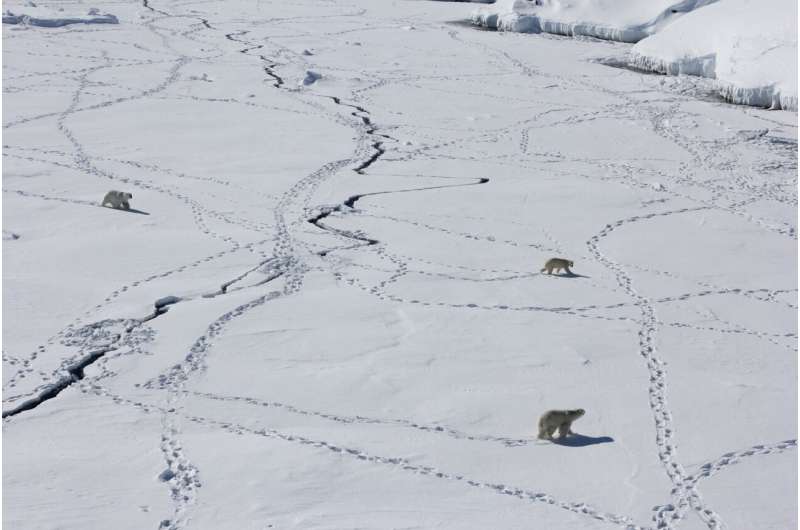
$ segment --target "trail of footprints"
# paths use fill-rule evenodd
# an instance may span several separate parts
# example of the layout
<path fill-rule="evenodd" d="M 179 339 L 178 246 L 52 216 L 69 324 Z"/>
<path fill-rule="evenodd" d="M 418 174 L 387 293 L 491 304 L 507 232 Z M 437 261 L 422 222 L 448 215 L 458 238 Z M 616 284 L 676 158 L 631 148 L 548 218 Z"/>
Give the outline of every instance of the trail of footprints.
<path fill-rule="evenodd" d="M 164 521 L 164 528 L 182 528 L 187 520 L 189 507 L 195 502 L 197 470 L 185 459 L 179 461 L 180 465 L 176 465 L 173 456 L 174 447 L 179 445 L 180 427 L 175 413 L 184 397 L 183 389 L 191 374 L 205 367 L 204 360 L 212 343 L 212 339 L 221 333 L 228 322 L 273 299 L 297 292 L 301 288 L 303 275 L 306 268 L 295 256 L 290 228 L 300 226 L 306 219 L 307 205 L 313 192 L 319 184 L 364 154 L 368 155 L 367 162 L 375 159 L 361 141 L 355 158 L 336 161 L 324 165 L 320 169 L 297 182 L 280 199 L 275 210 L 275 235 L 274 262 L 279 267 L 272 278 L 283 278 L 284 286 L 283 291 L 273 291 L 248 302 L 221 316 L 210 325 L 206 333 L 195 341 L 184 361 L 156 379 L 147 382 L 144 386 L 150 388 L 161 388 L 168 391 L 167 406 L 162 418 L 164 425 L 162 432 L 162 449 L 169 465 L 170 482 L 173 486 L 175 509 L 172 519 Z M 298 198 L 303 206 L 295 219 L 288 223 L 286 217 L 293 209 Z M 363 129 L 362 138 L 370 133 L 368 129 Z M 241 52 L 245 53 L 261 46 L 254 46 Z M 363 170 L 368 164 L 362 163 L 357 169 Z M 226 38 L 233 40 L 232 33 Z M 363 120 L 365 128 L 369 121 Z M 280 88 L 280 83 L 276 83 L 276 88 Z"/>
<path fill-rule="evenodd" d="M 528 491 L 501 484 L 484 483 L 426 466 L 412 464 L 401 458 L 372 455 L 359 450 L 267 429 L 253 428 L 196 416 L 181 416 L 180 403 L 186 394 L 185 385 L 193 373 L 203 369 L 209 348 L 228 322 L 275 298 L 298 292 L 306 266 L 297 258 L 291 232 L 305 223 L 311 210 L 308 206 L 316 185 L 360 159 L 357 171 L 363 171 L 383 153 L 383 148 L 367 137 L 374 132 L 363 108 L 352 106 L 361 110 L 362 125 L 359 145 L 353 158 L 334 162 L 298 182 L 281 198 L 275 211 L 275 237 L 246 245 L 250 249 L 274 240 L 275 246 L 273 257 L 259 264 L 273 272 L 268 281 L 283 279 L 284 289 L 262 295 L 225 313 L 209 325 L 207 332 L 195 341 L 183 362 L 166 373 L 145 383 L 145 387 L 166 389 L 170 394 L 163 408 L 111 395 L 97 381 L 114 375 L 105 366 L 109 359 L 103 359 L 101 376 L 81 381 L 81 390 L 111 397 L 116 402 L 135 406 L 146 412 L 161 412 L 164 424 L 160 446 L 168 466 L 160 478 L 170 485 L 176 508 L 174 518 L 162 521 L 162 528 L 181 528 L 188 522 L 188 511 L 201 484 L 199 472 L 184 454 L 180 441 L 180 418 L 239 434 L 257 435 L 324 449 L 338 455 L 444 480 L 454 481 L 528 501 L 548 503 L 569 511 L 630 528 L 639 528 L 627 517 L 605 513 L 585 504 L 559 501 L 547 494 Z M 702 478 L 715 473 L 743 458 L 796 448 L 796 439 L 729 454 L 701 467 L 697 473 L 689 476 L 674 460 L 671 420 L 667 407 L 663 366 L 653 351 L 653 336 L 658 324 L 652 304 L 667 299 L 651 301 L 636 293 L 624 269 L 598 250 L 598 240 L 625 223 L 694 210 L 686 209 L 634 217 L 609 225 L 587 243 L 591 253 L 614 273 L 623 289 L 641 310 L 640 353 L 646 360 L 650 376 L 650 396 L 656 425 L 659 454 L 675 487 L 673 497 L 678 505 L 656 507 L 655 523 L 658 528 L 671 528 L 681 520 L 688 505 L 698 511 L 710 529 L 722 525 L 717 514 L 705 507 L 693 486 Z M 482 435 L 470 435 L 449 427 L 419 424 L 410 420 L 342 416 L 306 410 L 278 402 L 266 402 L 243 397 L 194 393 L 205 398 L 241 401 L 258 406 L 279 408 L 295 414 L 316 416 L 340 423 L 384 423 L 468 440 L 497 442 L 510 447 L 523 444 L 524 440 Z M 375 289 L 364 286 L 354 277 L 350 283 L 390 300 L 476 309 L 543 310 L 601 319 L 580 312 L 596 308 L 562 308 L 491 306 L 427 303 L 386 294 L 380 291 L 409 271 L 406 259 L 371 245 L 370 251 L 376 251 L 397 267 L 392 275 Z M 89 173 L 165 193 L 170 192 L 144 182 L 121 178 L 94 166 L 64 122 L 69 113 L 78 111 L 80 95 L 90 74 L 103 66 L 77 70 L 81 75 L 81 85 L 70 106 L 58 119 L 59 127 L 73 144 L 76 166 Z M 150 97 L 176 80 L 179 70 L 191 59 L 182 56 L 173 66 L 166 82 L 135 97 Z M 103 302 L 108 303 L 130 287 L 185 270 L 191 264 L 144 279 L 116 291 Z M 174 194 L 192 208 L 200 226 L 204 226 L 203 216 L 211 213 L 187 197 Z M 283 82 L 272 69 L 277 65 L 260 55 L 266 75 L 272 77 L 275 88 L 283 88 Z M 491 50 L 531 76 L 542 75 L 507 54 Z M 365 235 L 336 229 L 334 234 L 344 239 L 365 241 Z M 437 264 L 462 270 L 509 274 L 517 271 L 467 268 L 452 264 Z M 421 228 L 448 232 L 440 227 L 387 216 L 395 222 L 408 222 Z M 196 29 L 213 27 L 203 18 L 201 23 L 180 34 L 188 39 Z M 226 236 L 220 238 L 236 247 L 214 255 L 218 257 L 239 248 L 239 244 Z M 495 241 L 487 237 L 453 232 L 468 239 Z M 73 327 L 67 327 L 60 337 L 74 338 Z M 166 17 L 174 15 L 153 8 L 144 0 L 144 6 Z M 385 78 L 360 92 L 388 83 Z M 741 181 L 741 187 L 754 193 L 758 190 Z M 778 229 L 781 234 L 794 235 L 790 229 Z M 22 360 L 4 353 L 4 358 L 18 362 Z M 295 217 L 287 224 L 286 217 L 291 211 Z M 242 53 L 264 47 L 256 44 Z M 210 180 L 219 185 L 230 185 L 219 180 Z M 525 135 L 523 151 L 527 149 L 528 139 Z M 499 241 L 517 246 L 517 241 Z M 104 106 L 128 99 L 120 98 Z M 692 296 L 705 296 L 712 293 L 699 293 Z M 167 38 L 162 35 L 165 45 L 169 49 Z M 166 172 L 162 169 L 152 167 L 147 169 Z M 173 172 L 172 176 L 190 178 Z M 250 223 L 245 218 L 237 224 Z M 685 300 L 683 294 L 673 299 Z M 256 230 L 268 227 L 253 225 Z M 71 201 L 84 205 L 87 201 Z"/>
<path fill-rule="evenodd" d="M 80 95 L 88 84 L 88 75 L 109 65 L 104 63 L 84 70 L 69 107 L 59 115 L 57 125 L 73 145 L 76 168 L 99 177 L 130 183 L 140 188 L 153 190 L 180 199 L 191 207 L 196 223 L 202 232 L 231 244 L 231 249 L 200 259 L 195 262 L 123 287 L 113 293 L 94 309 L 98 309 L 111 301 L 129 288 L 137 286 L 141 283 L 180 272 L 208 261 L 239 250 L 240 244 L 232 238 L 212 231 L 205 225 L 204 214 L 209 215 L 234 224 L 239 224 L 202 206 L 197 202 L 182 194 L 165 187 L 155 185 L 141 180 L 119 177 L 107 171 L 102 170 L 93 165 L 90 158 L 85 155 L 83 148 L 69 128 L 65 124 L 66 118 L 75 111 L 80 101 Z M 103 108 L 126 101 L 151 96 L 163 90 L 176 81 L 181 67 L 188 62 L 188 58 L 182 57 L 174 64 L 167 79 L 155 87 L 141 92 L 137 95 L 120 98 L 98 104 L 94 108 Z M 30 372 L 29 364 L 33 361 L 59 338 L 64 329 L 29 355 L 23 363 L 23 368 L 9 382 L 10 386 L 14 386 L 19 378 Z M 50 197 L 44 195 L 15 190 L 18 194 L 26 196 L 92 206 L 98 206 L 88 201 Z M 29 160 L 61 165 L 72 169 L 72 165 L 25 156 L 21 157 Z M 49 150 L 44 152 L 68 157 L 67 153 Z M 252 243 L 244 247 L 249 250 L 258 244 Z M 213 180 L 219 184 L 224 182 L 219 180 Z M 180 174 L 181 179 L 189 176 Z M 5 153 L 4 156 L 13 156 Z"/>
<path fill-rule="evenodd" d="M 299 408 L 289 404 L 273 401 L 266 401 L 240 396 L 223 396 L 211 393 L 192 391 L 193 395 L 217 401 L 241 402 L 256 406 L 284 410 L 294 414 L 317 417 L 343 424 L 371 424 L 394 425 L 431 433 L 442 434 L 457 439 L 463 439 L 471 441 L 482 441 L 495 442 L 508 447 L 516 447 L 531 444 L 531 439 L 514 438 L 499 436 L 469 434 L 457 429 L 437 424 L 424 424 L 405 419 L 387 419 L 359 416 L 347 416 L 316 411 Z"/>
<path fill-rule="evenodd" d="M 195 416 L 188 416 L 189 420 L 223 429 L 234 434 L 249 434 L 327 450 L 340 456 L 380 465 L 415 474 L 443 480 L 462 483 L 471 487 L 489 490 L 497 494 L 511 496 L 524 501 L 549 504 L 574 513 L 622 526 L 631 530 L 636 530 L 644 528 L 634 524 L 630 518 L 602 511 L 586 503 L 561 501 L 546 493 L 532 491 L 500 483 L 489 483 L 471 479 L 461 474 L 449 472 L 429 466 L 414 464 L 400 457 L 389 457 L 367 453 L 359 449 L 336 445 L 323 440 L 317 440 L 297 435 L 289 434 L 266 428 L 253 428 L 228 422 L 208 419 Z"/>
<path fill-rule="evenodd" d="M 743 450 L 726 453 L 716 460 L 706 463 L 700 466 L 698 471 L 691 475 L 687 476 L 687 481 L 695 484 L 701 480 L 712 476 L 727 468 L 751 457 L 782 453 L 788 450 L 797 448 L 797 439 L 791 439 L 771 444 L 759 444 Z"/>
<path fill-rule="evenodd" d="M 688 480 L 685 470 L 676 460 L 676 450 L 673 440 L 672 418 L 668 408 L 665 373 L 662 362 L 656 355 L 654 338 L 658 328 L 658 322 L 652 302 L 634 289 L 630 277 L 623 267 L 604 255 L 599 248 L 600 240 L 616 229 L 626 224 L 659 217 L 684 213 L 704 209 L 703 207 L 673 210 L 629 217 L 607 225 L 587 242 L 587 246 L 597 260 L 615 274 L 620 285 L 638 305 L 642 313 L 642 327 L 639 334 L 640 355 L 645 359 L 650 376 L 650 404 L 656 427 L 656 442 L 660 459 L 674 486 L 671 493 L 675 502 L 656 507 L 653 517 L 656 528 L 670 529 L 682 520 L 689 507 L 693 508 L 708 527 L 713 529 L 722 528 L 723 523 L 718 514 L 705 505 L 695 487 L 695 482 Z"/>
<path fill-rule="evenodd" d="M 144 283 L 174 275 L 244 249 L 250 251 L 272 241 L 271 238 L 243 245 L 229 236 L 215 232 L 208 228 L 204 218 L 206 214 L 232 224 L 239 224 L 222 215 L 207 209 L 195 201 L 181 194 L 168 189 L 149 185 L 140 181 L 133 182 L 144 188 L 152 188 L 182 200 L 190 205 L 195 221 L 201 232 L 213 238 L 219 239 L 230 244 L 229 248 L 208 256 L 203 257 L 181 266 L 135 281 L 116 290 L 106 297 L 102 302 L 86 312 L 65 328 L 47 340 L 45 344 L 40 346 L 22 362 L 23 366 L 6 384 L 10 387 L 14 387 L 18 380 L 31 372 L 30 364 L 68 330 L 78 324 L 92 313 L 107 305 L 123 293 Z M 13 190 L 18 194 L 29 197 L 34 197 L 96 207 L 101 207 L 94 203 L 71 199 L 65 199 L 26 192 L 19 190 Z M 44 380 L 48 379 L 47 374 L 40 373 Z"/>
<path fill-rule="evenodd" d="M 513 240 L 499 239 L 491 235 L 481 235 L 465 232 L 456 231 L 450 229 L 412 220 L 400 218 L 388 215 L 377 215 L 369 214 L 359 211 L 353 212 L 360 217 L 380 219 L 392 221 L 398 223 L 409 224 L 416 227 L 428 230 L 442 233 L 474 241 L 482 241 L 502 244 L 514 247 L 520 247 L 533 248 L 545 252 L 558 252 L 557 249 L 537 243 L 520 243 Z"/>

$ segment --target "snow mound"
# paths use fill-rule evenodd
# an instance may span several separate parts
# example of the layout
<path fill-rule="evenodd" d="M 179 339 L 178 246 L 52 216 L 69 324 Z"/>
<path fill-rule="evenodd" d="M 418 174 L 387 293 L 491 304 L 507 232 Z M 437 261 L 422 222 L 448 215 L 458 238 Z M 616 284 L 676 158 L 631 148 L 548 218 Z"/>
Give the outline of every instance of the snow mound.
<path fill-rule="evenodd" d="M 302 82 L 303 85 L 308 86 L 314 84 L 318 80 L 322 78 L 322 75 L 314 71 L 308 70 L 305 77 Z"/>
<path fill-rule="evenodd" d="M 187 77 L 188 80 L 193 81 L 213 82 L 213 79 L 210 78 L 207 73 L 203 73 L 202 75 L 191 75 Z"/>
<path fill-rule="evenodd" d="M 160 298 L 154 302 L 154 306 L 157 310 L 165 307 L 171 305 L 178 303 L 182 300 L 182 298 L 172 295 Z"/>
<path fill-rule="evenodd" d="M 528 33 L 550 33 L 571 36 L 589 36 L 607 40 L 627 42 L 636 42 L 654 33 L 684 14 L 716 0 L 572 0 L 499 0 L 495 4 L 478 8 L 472 14 L 472 23 L 495 30 Z"/>
<path fill-rule="evenodd" d="M 63 8 L 53 10 L 42 6 L 38 6 L 31 1 L 23 5 L 13 6 L 13 10 L 7 9 L 4 13 L 1 21 L 5 24 L 45 27 L 60 27 L 73 24 L 118 24 L 119 22 L 116 16 L 111 14 L 101 14 L 97 8 L 90 8 L 86 15 L 64 13 Z"/>
<path fill-rule="evenodd" d="M 633 47 L 629 63 L 636 68 L 672 75 L 684 74 L 715 78 L 722 96 L 733 103 L 797 111 L 797 0 L 774 0 L 766 10 L 764 5 L 753 0 L 722 0 L 716 4 L 707 6 L 684 17 L 657 34 L 644 39 Z"/>

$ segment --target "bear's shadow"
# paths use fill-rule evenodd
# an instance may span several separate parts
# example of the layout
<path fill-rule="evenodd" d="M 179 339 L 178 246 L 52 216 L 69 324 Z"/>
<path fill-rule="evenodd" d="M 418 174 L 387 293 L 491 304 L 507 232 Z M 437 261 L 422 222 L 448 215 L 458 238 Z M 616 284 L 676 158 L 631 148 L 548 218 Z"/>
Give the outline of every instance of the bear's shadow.
<path fill-rule="evenodd" d="M 591 277 L 585 275 L 577 274 L 573 272 L 568 273 L 564 272 L 565 273 L 550 275 L 552 276 L 560 278 L 589 278 Z"/>
<path fill-rule="evenodd" d="M 598 444 L 614 442 L 614 439 L 608 436 L 593 437 L 575 433 L 577 434 L 563 438 L 555 438 L 551 441 L 555 444 L 570 447 L 581 447 Z"/>
<path fill-rule="evenodd" d="M 131 213 L 143 215 L 151 215 L 147 212 L 131 208 L 126 210 L 127 209 L 121 208 L 109 208 L 110 209 L 125 213 Z M 104 206 L 100 206 L 102 207 L 107 208 L 109 207 Z"/>

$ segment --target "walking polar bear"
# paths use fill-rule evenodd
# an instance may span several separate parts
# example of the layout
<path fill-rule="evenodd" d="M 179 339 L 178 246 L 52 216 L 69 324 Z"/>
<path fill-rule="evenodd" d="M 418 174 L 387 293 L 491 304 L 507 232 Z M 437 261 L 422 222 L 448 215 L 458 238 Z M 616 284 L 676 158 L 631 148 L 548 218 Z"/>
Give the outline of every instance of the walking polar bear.
<path fill-rule="evenodd" d="M 586 414 L 584 409 L 576 409 L 574 410 L 550 410 L 544 413 L 541 417 L 538 424 L 539 428 L 538 438 L 552 440 L 554 432 L 558 429 L 559 433 L 559 438 L 564 438 L 569 435 L 574 434 L 571 429 L 571 423 Z"/>
<path fill-rule="evenodd" d="M 562 269 L 565 270 L 568 275 L 572 275 L 573 274 L 569 267 L 575 266 L 574 265 L 573 261 L 561 258 L 550 258 L 545 264 L 544 268 L 542 268 L 540 272 L 545 272 L 546 270 L 548 274 L 552 274 L 553 270 L 557 272 Z"/>
<path fill-rule="evenodd" d="M 100 206 L 105 206 L 106 204 L 110 204 L 112 208 L 130 210 L 129 200 L 134 196 L 130 193 L 111 190 L 105 196 Z"/>

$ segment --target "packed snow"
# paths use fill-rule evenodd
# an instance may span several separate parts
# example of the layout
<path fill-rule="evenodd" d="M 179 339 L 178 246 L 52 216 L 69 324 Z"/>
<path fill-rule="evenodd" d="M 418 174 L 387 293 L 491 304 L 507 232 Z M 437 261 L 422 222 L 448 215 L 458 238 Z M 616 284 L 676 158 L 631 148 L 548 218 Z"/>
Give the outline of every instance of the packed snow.
<path fill-rule="evenodd" d="M 3 200 L 3 526 L 17 530 L 112 528 L 116 530 L 417 528 L 468 529 L 793 529 L 797 527 L 797 113 L 725 103 L 707 78 L 649 75 L 627 67 L 630 44 L 544 35 L 480 31 L 466 23 L 474 4 L 380 0 L 301 2 L 122 1 L 92 5 L 121 23 L 56 27 L 4 25 Z M 627 26 L 596 16 L 584 20 L 616 31 L 654 21 L 673 1 L 625 5 Z M 537 439 L 539 417 L 548 410 L 584 410 L 564 439 Z M 110 189 L 133 194 L 129 210 L 100 206 Z M 572 274 L 539 272 L 553 256 L 570 260 Z M 87 4 L 36 3 L 50 11 Z M 303 86 L 309 71 L 324 76 Z"/>
<path fill-rule="evenodd" d="M 674 75 L 686 74 L 703 76 L 716 79 L 721 93 L 727 99 L 735 103 L 782 109 L 797 110 L 797 33 L 797 2 L 793 0 L 778 0 L 770 3 L 767 9 L 764 3 L 751 0 L 723 0 L 717 3 L 695 11 L 672 24 L 659 33 L 643 40 L 633 47 L 630 63 L 638 68 Z"/>

